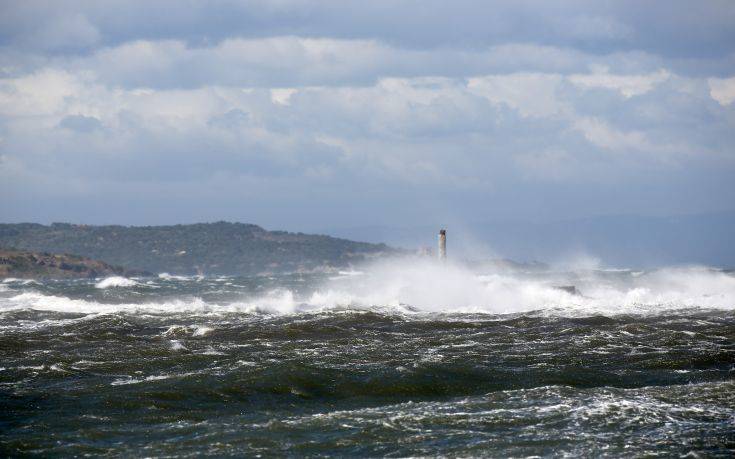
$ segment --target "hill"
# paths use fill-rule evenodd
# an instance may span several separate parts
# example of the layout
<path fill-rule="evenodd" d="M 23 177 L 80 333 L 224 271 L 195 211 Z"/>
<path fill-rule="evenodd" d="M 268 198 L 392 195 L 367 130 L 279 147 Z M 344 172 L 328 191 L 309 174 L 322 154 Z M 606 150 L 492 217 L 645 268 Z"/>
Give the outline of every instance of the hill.
<path fill-rule="evenodd" d="M 218 222 L 186 225 L 133 227 L 125 226 L 98 226 L 57 223 L 46 225 L 29 223 L 13 224 L 0 224 L 0 247 L 11 247 L 22 250 L 77 254 L 114 264 L 157 272 L 168 272 L 174 274 L 253 274 L 269 272 L 292 272 L 316 270 L 331 267 L 345 267 L 372 258 L 396 252 L 384 244 L 361 243 L 327 236 L 266 230 L 256 225 L 239 223 Z"/>
<path fill-rule="evenodd" d="M 63 254 L 40 253 L 14 250 L 0 249 L 0 278 L 71 278 L 93 278 L 117 275 L 124 276 L 144 275 L 150 274 L 142 271 L 128 270 L 99 261 L 75 255 Z"/>

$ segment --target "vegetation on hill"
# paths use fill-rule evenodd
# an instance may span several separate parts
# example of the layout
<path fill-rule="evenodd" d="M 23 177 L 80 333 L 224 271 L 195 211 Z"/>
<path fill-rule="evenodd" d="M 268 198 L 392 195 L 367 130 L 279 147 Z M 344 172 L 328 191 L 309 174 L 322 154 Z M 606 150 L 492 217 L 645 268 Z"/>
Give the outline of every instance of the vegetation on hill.
<path fill-rule="evenodd" d="M 122 226 L 97 226 L 56 223 L 50 225 L 30 224 L 0 224 L 0 246 L 25 250 L 61 253 L 73 253 L 114 264 L 157 272 L 168 272 L 174 274 L 252 274 L 272 272 L 295 272 L 349 266 L 367 259 L 396 252 L 384 244 L 361 243 L 327 236 L 265 230 L 257 225 L 237 223 L 219 222 L 206 224 L 134 227 Z"/>
<path fill-rule="evenodd" d="M 124 276 L 144 275 L 149 274 L 143 271 L 133 271 L 99 261 L 75 255 L 63 254 L 40 253 L 5 249 L 0 249 L 0 278 L 93 278 L 117 275 Z"/>

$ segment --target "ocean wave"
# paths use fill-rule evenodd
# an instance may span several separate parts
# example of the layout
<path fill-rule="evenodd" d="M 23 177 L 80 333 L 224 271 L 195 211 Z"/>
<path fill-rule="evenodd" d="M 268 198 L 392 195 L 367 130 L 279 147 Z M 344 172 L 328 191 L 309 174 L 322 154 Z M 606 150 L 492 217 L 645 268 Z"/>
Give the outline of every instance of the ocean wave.
<path fill-rule="evenodd" d="M 74 299 L 62 296 L 50 295 L 37 292 L 25 292 L 4 300 L 0 304 L 0 311 L 21 310 L 25 309 L 66 313 L 93 314 L 109 314 L 122 312 L 133 313 L 141 312 L 148 313 L 204 312 L 211 311 L 216 305 L 209 304 L 198 298 L 144 303 L 125 303 L 119 304 L 107 303 L 78 299 Z"/>
<path fill-rule="evenodd" d="M 481 274 L 457 265 L 428 263 L 376 265 L 362 275 L 351 276 L 347 279 L 328 279 L 308 293 L 301 293 L 285 288 L 276 288 L 264 294 L 254 295 L 243 294 L 241 299 L 218 302 L 206 301 L 198 297 L 153 299 L 147 302 L 132 302 L 113 304 L 85 299 L 75 299 L 33 291 L 28 291 L 0 301 L 0 310 L 15 309 L 31 309 L 64 312 L 89 313 L 104 313 L 144 311 L 158 313 L 242 313 L 279 315 L 347 310 L 361 310 L 399 314 L 433 313 L 505 314 L 531 312 L 559 316 L 574 316 L 636 314 L 654 314 L 678 309 L 695 308 L 735 310 L 735 277 L 726 273 L 702 267 L 670 268 L 648 272 L 634 276 L 629 273 L 616 273 L 614 278 L 595 272 L 577 273 L 572 280 L 580 294 L 556 287 L 561 282 L 571 282 L 554 276 L 526 277 L 510 273 Z M 113 276 L 97 283 L 96 288 L 124 287 L 138 284 L 134 280 Z"/>
<path fill-rule="evenodd" d="M 4 284 L 11 284 L 28 285 L 32 284 L 37 285 L 39 285 L 39 282 L 34 279 L 30 279 L 10 278 L 6 278 L 2 280 L 3 285 Z"/>
<path fill-rule="evenodd" d="M 460 265 L 429 263 L 386 263 L 374 266 L 368 274 L 354 281 L 330 282 L 305 301 L 309 304 L 322 307 L 331 305 L 380 306 L 432 312 L 451 313 L 512 313 L 534 311 L 573 315 L 654 313 L 665 310 L 688 308 L 735 309 L 735 276 L 705 267 L 685 267 L 667 268 L 634 275 L 627 271 L 582 271 L 564 277 L 551 273 L 537 277 L 526 277 L 506 272 L 476 273 Z M 573 284 L 579 293 L 562 289 L 557 286 Z M 288 306 L 288 297 L 280 307 Z"/>
<path fill-rule="evenodd" d="M 95 287 L 101 289 L 116 287 L 129 287 L 134 286 L 139 284 L 134 280 L 119 276 L 113 276 L 104 279 L 96 284 Z"/>

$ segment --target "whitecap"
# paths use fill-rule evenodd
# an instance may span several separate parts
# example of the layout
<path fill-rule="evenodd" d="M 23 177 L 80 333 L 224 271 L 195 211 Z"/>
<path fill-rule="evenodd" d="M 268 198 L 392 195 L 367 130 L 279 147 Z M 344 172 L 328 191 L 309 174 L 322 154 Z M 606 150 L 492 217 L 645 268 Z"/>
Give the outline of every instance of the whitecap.
<path fill-rule="evenodd" d="M 191 279 L 191 277 L 175 275 L 172 275 L 166 272 L 165 272 L 158 274 L 158 278 L 165 280 L 187 280 Z"/>
<path fill-rule="evenodd" d="M 206 326 L 201 325 L 203 326 L 194 326 L 194 331 L 192 335 L 193 336 L 204 336 L 214 330 L 213 328 Z"/>
<path fill-rule="evenodd" d="M 40 284 L 37 280 L 33 279 L 8 278 L 7 278 L 2 281 L 3 284 L 10 284 L 31 285 L 31 284 L 36 285 L 40 285 Z"/>
<path fill-rule="evenodd" d="M 460 265 L 422 261 L 418 262 L 384 262 L 364 269 L 363 275 L 337 281 L 326 281 L 306 295 L 287 289 L 276 289 L 264 295 L 247 297 L 224 304 L 206 302 L 199 298 L 190 298 L 139 303 L 110 304 L 43 294 L 31 291 L 0 300 L 0 310 L 27 309 L 95 314 L 116 312 L 169 314 L 188 313 L 224 314 L 239 313 L 283 315 L 329 311 L 371 311 L 402 314 L 451 313 L 495 314 L 529 312 L 551 316 L 575 316 L 633 314 L 656 314 L 677 309 L 694 308 L 735 310 L 735 275 L 702 267 L 668 268 L 651 271 L 638 275 L 629 274 L 614 277 L 592 274 L 568 278 L 553 273 L 531 277 L 507 272 L 476 272 Z M 210 327 L 195 325 L 178 329 L 188 336 L 203 336 L 210 332 Z M 577 295 L 552 287 L 560 282 L 574 283 L 582 295 Z"/>
<path fill-rule="evenodd" d="M 144 382 L 162 380 L 169 379 L 175 376 L 171 375 L 152 375 L 154 376 L 149 376 L 141 379 L 137 379 L 130 377 L 115 380 L 111 382 L 111 385 L 116 386 L 121 385 L 125 385 L 136 384 Z"/>
<path fill-rule="evenodd" d="M 21 310 L 26 309 L 44 311 L 64 312 L 88 314 L 133 313 L 157 313 L 162 314 L 188 312 L 208 312 L 217 306 L 205 302 L 198 298 L 183 300 L 174 300 L 163 302 L 111 304 L 44 294 L 37 292 L 25 292 L 4 300 L 0 305 L 0 310 Z"/>
<path fill-rule="evenodd" d="M 183 350 L 187 350 L 187 349 L 180 341 L 176 340 L 171 340 L 170 342 L 170 346 L 171 350 L 178 351 Z"/>
<path fill-rule="evenodd" d="M 113 276 L 104 279 L 96 284 L 95 287 L 100 289 L 104 289 L 114 287 L 129 287 L 134 286 L 139 284 L 134 280 L 119 276 Z"/>

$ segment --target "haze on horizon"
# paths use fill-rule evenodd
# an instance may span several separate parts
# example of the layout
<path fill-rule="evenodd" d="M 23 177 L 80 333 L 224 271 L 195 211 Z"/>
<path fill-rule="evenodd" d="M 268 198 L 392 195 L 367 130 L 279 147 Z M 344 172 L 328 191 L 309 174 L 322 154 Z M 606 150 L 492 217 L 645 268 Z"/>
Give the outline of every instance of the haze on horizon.
<path fill-rule="evenodd" d="M 165 224 L 223 220 L 255 223 L 268 228 L 359 235 L 362 228 L 416 228 L 449 222 L 491 245 L 492 234 L 476 234 L 481 221 L 500 221 L 508 234 L 516 232 L 510 221 L 544 223 L 622 215 L 652 218 L 699 214 L 731 214 L 735 209 L 735 6 L 730 1 L 615 2 L 315 1 L 282 0 L 269 2 L 210 1 L 185 4 L 177 1 L 43 1 L 0 1 L 0 222 L 73 222 L 95 224 Z M 723 244 L 735 218 L 713 219 L 714 244 Z M 611 230 L 609 246 L 620 242 Z"/>

